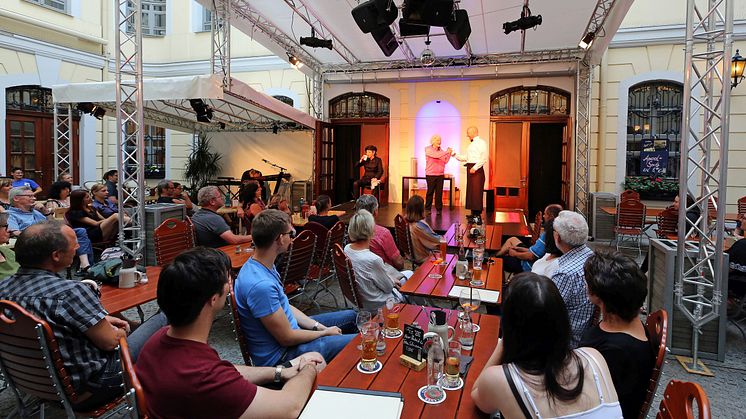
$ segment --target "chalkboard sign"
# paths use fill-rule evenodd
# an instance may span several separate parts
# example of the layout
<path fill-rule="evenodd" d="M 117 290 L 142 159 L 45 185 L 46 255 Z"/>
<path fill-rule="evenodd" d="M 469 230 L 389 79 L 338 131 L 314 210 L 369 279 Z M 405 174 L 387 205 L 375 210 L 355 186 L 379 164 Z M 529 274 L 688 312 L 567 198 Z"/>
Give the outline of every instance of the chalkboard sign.
<path fill-rule="evenodd" d="M 405 324 L 403 334 L 403 354 L 418 361 L 422 361 L 422 349 L 424 342 L 424 333 L 422 329 L 416 326 L 409 324 Z"/>
<path fill-rule="evenodd" d="M 640 153 L 640 175 L 665 175 L 667 167 L 668 153 L 669 152 L 665 151 L 643 152 Z"/>

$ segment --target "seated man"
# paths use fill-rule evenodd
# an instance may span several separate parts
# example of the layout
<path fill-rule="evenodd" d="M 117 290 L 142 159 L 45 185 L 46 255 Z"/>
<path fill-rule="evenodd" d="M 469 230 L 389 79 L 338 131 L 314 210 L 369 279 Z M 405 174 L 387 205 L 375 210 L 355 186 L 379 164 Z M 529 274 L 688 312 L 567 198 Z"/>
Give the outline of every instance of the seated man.
<path fill-rule="evenodd" d="M 159 196 L 157 203 L 163 203 L 184 204 L 187 210 L 190 211 L 194 208 L 191 200 L 188 195 L 182 191 L 178 193 L 174 182 L 168 179 L 163 179 L 158 183 L 156 188 Z"/>
<path fill-rule="evenodd" d="M 12 187 L 28 187 L 32 191 L 34 195 L 39 195 L 42 191 L 42 189 L 34 180 L 23 177 L 24 173 L 23 169 L 19 167 L 14 167 L 16 168 L 12 168 L 11 173 L 13 179 L 12 183 Z"/>
<path fill-rule="evenodd" d="M 376 224 L 374 228 L 374 235 L 370 242 L 370 251 L 382 258 L 385 264 L 389 265 L 400 271 L 404 269 L 404 259 L 401 255 L 397 247 L 393 237 L 389 229 L 380 225 Z M 364 209 L 371 213 L 375 218 L 378 214 L 378 201 L 375 196 L 366 194 L 359 197 L 356 202 L 356 211 Z"/>
<path fill-rule="evenodd" d="M 562 210 L 555 219 L 553 225 L 556 246 L 562 251 L 563 255 L 559 258 L 558 267 L 551 279 L 556 285 L 566 305 L 572 329 L 572 338 L 571 343 L 573 348 L 577 348 L 581 338 L 590 325 L 594 309 L 589 299 L 584 274 L 584 265 L 587 259 L 593 255 L 592 250 L 586 245 L 588 234 L 588 225 L 583 216 L 577 212 Z"/>
<path fill-rule="evenodd" d="M 30 225 L 46 221 L 47 217 L 35 209 L 36 198 L 29 187 L 23 186 L 24 187 L 14 188 L 9 192 L 9 200 L 11 207 L 8 211 L 10 215 L 8 222 L 8 230 L 13 237 L 17 236 Z M 79 269 L 84 270 L 90 265 L 94 258 L 92 243 L 85 228 L 74 228 L 73 230 L 77 238 L 78 245 L 76 253 L 80 261 Z"/>
<path fill-rule="evenodd" d="M 157 331 L 143 347 L 136 365 L 136 371 L 146 396 L 148 413 L 152 417 L 164 418 L 211 417 L 279 417 L 294 418 L 298 417 L 311 391 L 316 374 L 316 366 L 324 361 L 319 353 L 311 353 L 291 360 L 286 368 L 281 365 L 276 368 L 235 365 L 220 359 L 217 353 L 207 342 L 210 330 L 217 315 L 223 311 L 229 290 L 230 261 L 226 254 L 217 250 L 203 247 L 184 252 L 162 270 L 158 285 L 158 304 L 168 319 L 170 326 Z M 271 390 L 257 385 L 271 382 L 284 384 L 281 390 Z"/>
<path fill-rule="evenodd" d="M 17 273 L 4 280 L 0 289 L 0 298 L 12 301 L 49 323 L 56 339 L 64 366 L 70 377 L 72 386 L 81 397 L 75 406 L 75 410 L 86 410 L 100 405 L 122 395 L 121 365 L 116 351 L 120 337 L 127 336 L 130 327 L 126 321 L 109 316 L 101 304 L 98 295 L 86 284 L 61 278 L 56 274 L 69 266 L 78 247 L 75 234 L 70 227 L 58 221 L 47 221 L 31 225 L 22 232 L 15 245 L 16 260 L 21 266 Z M 151 335 L 166 324 L 165 315 L 157 314 L 143 324 L 127 338 L 132 356 L 135 361 L 142 346 Z"/>
<path fill-rule="evenodd" d="M 546 252 L 546 227 L 548 223 L 553 221 L 562 210 L 562 206 L 557 204 L 553 204 L 546 207 L 543 213 L 543 223 L 544 231 L 542 231 L 536 242 L 531 247 L 527 247 L 516 237 L 509 238 L 501 248 L 497 255 L 503 257 L 503 270 L 512 273 L 518 273 L 531 270 L 533 262 L 545 256 Z"/>
<path fill-rule="evenodd" d="M 118 171 L 114 169 L 104 172 L 103 180 L 109 194 L 107 198 L 109 200 L 114 204 L 118 204 L 118 189 L 117 185 L 118 181 Z"/>
<path fill-rule="evenodd" d="M 240 270 L 235 286 L 235 292 L 242 330 L 247 340 L 252 359 L 257 366 L 270 366 L 277 365 L 308 352 L 320 352 L 327 363 L 351 340 L 356 336 L 355 311 L 349 310 L 320 314 L 310 318 L 296 308 L 290 305 L 281 283 L 279 274 L 274 265 L 277 256 L 287 251 L 295 233 L 288 215 L 278 210 L 267 209 L 256 216 L 252 224 L 252 234 L 256 250 L 254 256 L 248 260 Z"/>
<path fill-rule="evenodd" d="M 216 248 L 224 246 L 228 244 L 235 244 L 248 243 L 252 241 L 252 235 L 237 235 L 232 232 L 230 227 L 222 216 L 215 212 L 223 206 L 223 197 L 219 190 L 216 186 L 207 186 L 200 189 L 198 193 L 198 201 L 201 208 L 196 212 L 192 218 L 192 223 L 194 224 L 197 244 L 199 245 Z"/>

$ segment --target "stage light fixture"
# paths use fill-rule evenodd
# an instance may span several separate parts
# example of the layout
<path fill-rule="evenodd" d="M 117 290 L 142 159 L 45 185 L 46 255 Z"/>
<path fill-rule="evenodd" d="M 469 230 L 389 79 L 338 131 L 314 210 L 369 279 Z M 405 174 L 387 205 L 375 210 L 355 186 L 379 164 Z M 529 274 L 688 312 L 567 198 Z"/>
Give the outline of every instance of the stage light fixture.
<path fill-rule="evenodd" d="M 542 16 L 540 15 L 532 16 L 530 10 L 527 6 L 523 6 L 523 9 L 521 13 L 521 16 L 518 20 L 510 22 L 505 22 L 503 25 L 504 32 L 506 35 L 514 31 L 525 30 L 541 25 L 542 21 Z"/>
<path fill-rule="evenodd" d="M 80 111 L 93 116 L 100 121 L 106 113 L 106 110 L 92 103 L 86 102 L 80 103 L 75 107 Z"/>
<path fill-rule="evenodd" d="M 295 55 L 291 53 L 287 53 L 288 57 L 288 60 L 292 66 L 293 65 L 296 69 L 300 69 L 303 65 L 303 64 L 300 59 L 295 56 Z"/>
<path fill-rule="evenodd" d="M 273 124 L 272 126 L 272 130 L 273 134 L 277 135 L 279 131 L 279 126 L 277 124 Z"/>
<path fill-rule="evenodd" d="M 190 99 L 189 101 L 191 106 L 195 112 L 196 116 L 198 122 L 210 123 L 213 116 L 213 112 L 211 108 L 201 99 Z"/>
<path fill-rule="evenodd" d="M 578 45 L 580 48 L 585 49 L 589 49 L 592 44 L 595 38 L 595 32 L 591 31 L 590 31 L 583 37 Z"/>
<path fill-rule="evenodd" d="M 318 38 L 315 35 L 315 31 L 312 27 L 310 37 L 300 37 L 300 44 L 306 46 L 314 48 L 326 48 L 330 50 L 333 48 L 331 39 L 327 40 Z"/>
<path fill-rule="evenodd" d="M 737 49 L 735 54 L 732 58 L 731 68 L 732 88 L 737 86 L 744 78 L 744 69 L 746 66 L 746 58 L 742 57 L 739 53 L 739 49 Z"/>

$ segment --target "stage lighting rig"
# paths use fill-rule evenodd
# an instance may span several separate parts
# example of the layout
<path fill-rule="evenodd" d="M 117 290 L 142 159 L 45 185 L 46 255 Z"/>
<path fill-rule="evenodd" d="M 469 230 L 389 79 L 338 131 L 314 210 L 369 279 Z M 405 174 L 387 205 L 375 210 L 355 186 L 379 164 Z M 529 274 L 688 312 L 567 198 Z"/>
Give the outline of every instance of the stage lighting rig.
<path fill-rule="evenodd" d="M 201 99 L 190 99 L 189 101 L 191 106 L 195 112 L 198 122 L 208 123 L 211 122 L 213 115 L 213 110 Z"/>
<path fill-rule="evenodd" d="M 105 114 L 106 110 L 92 103 L 88 102 L 79 103 L 76 108 L 80 111 L 84 113 L 89 114 L 95 117 L 96 119 L 101 120 Z"/>
<path fill-rule="evenodd" d="M 330 50 L 333 48 L 331 39 L 328 40 L 315 37 L 315 31 L 312 27 L 310 37 L 300 37 L 300 44 L 304 46 L 308 46 L 314 48 L 326 48 Z"/>
<path fill-rule="evenodd" d="M 518 20 L 510 22 L 505 22 L 503 25 L 504 32 L 506 35 L 514 31 L 521 30 L 526 30 L 541 25 L 542 21 L 542 16 L 540 15 L 532 16 L 530 10 L 526 4 L 522 9 L 521 16 Z"/>

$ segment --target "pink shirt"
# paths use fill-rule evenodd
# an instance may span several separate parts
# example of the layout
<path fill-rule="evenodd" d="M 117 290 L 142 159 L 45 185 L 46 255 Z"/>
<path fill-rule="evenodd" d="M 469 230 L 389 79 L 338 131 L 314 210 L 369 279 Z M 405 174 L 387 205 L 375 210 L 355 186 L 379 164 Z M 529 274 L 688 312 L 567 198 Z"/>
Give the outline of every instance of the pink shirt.
<path fill-rule="evenodd" d="M 370 242 L 370 251 L 382 258 L 384 262 L 389 265 L 395 266 L 393 262 L 400 254 L 390 231 L 385 227 L 376 224 L 374 230 L 374 235 Z"/>
<path fill-rule="evenodd" d="M 436 149 L 432 146 L 428 146 L 425 148 L 426 154 L 426 167 L 425 172 L 427 176 L 439 176 L 444 174 L 444 169 L 451 157 L 449 153 L 441 148 Z"/>

